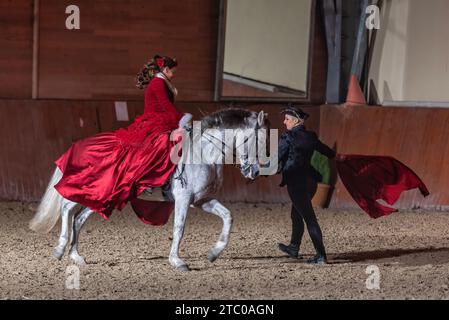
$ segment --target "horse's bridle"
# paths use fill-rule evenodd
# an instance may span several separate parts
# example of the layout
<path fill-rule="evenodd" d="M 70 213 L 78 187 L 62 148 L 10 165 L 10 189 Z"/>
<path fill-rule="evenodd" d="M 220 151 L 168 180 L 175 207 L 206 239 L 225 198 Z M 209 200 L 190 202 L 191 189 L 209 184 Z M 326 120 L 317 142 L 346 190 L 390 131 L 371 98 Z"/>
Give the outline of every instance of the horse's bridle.
<path fill-rule="evenodd" d="M 204 131 L 202 136 L 210 142 L 215 148 L 220 150 L 223 156 L 225 157 L 226 155 L 225 151 L 223 151 L 223 147 L 233 150 L 233 148 L 228 146 L 224 141 L 208 133 Z M 222 148 L 221 148 L 218 146 L 210 139 L 207 136 L 203 135 L 206 134 L 210 137 L 222 143 Z M 241 146 L 247 143 L 250 137 L 246 137 L 242 143 L 240 145 L 236 146 L 236 150 L 237 149 Z M 257 134 L 257 130 L 259 130 L 261 128 L 258 123 L 257 123 L 254 129 L 256 132 L 256 136 Z M 239 163 L 235 163 L 234 166 L 238 168 L 242 167 L 243 166 Z M 248 167 L 251 165 L 249 164 L 248 164 L 244 167 Z"/>

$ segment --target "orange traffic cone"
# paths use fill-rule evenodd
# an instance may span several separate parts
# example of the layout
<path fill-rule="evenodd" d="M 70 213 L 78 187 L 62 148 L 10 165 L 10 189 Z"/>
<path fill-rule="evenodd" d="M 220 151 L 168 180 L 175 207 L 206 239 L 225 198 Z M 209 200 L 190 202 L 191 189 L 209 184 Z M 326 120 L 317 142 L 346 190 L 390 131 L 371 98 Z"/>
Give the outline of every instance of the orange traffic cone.
<path fill-rule="evenodd" d="M 365 105 L 367 104 L 363 93 L 359 84 L 359 82 L 356 76 L 352 75 L 350 79 L 350 82 L 348 88 L 348 92 L 346 102 L 347 105 Z"/>

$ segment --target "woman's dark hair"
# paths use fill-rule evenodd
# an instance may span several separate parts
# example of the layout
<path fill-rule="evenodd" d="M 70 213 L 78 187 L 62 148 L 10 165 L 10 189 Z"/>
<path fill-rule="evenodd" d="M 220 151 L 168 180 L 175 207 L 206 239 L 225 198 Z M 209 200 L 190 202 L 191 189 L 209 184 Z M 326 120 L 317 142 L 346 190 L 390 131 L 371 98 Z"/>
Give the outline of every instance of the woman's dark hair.
<path fill-rule="evenodd" d="M 136 86 L 141 89 L 145 88 L 158 72 L 161 72 L 165 67 L 172 68 L 176 67 L 178 64 L 175 58 L 171 58 L 166 56 L 155 55 L 149 62 L 145 64 L 142 70 L 137 74 L 136 81 L 137 81 Z"/>

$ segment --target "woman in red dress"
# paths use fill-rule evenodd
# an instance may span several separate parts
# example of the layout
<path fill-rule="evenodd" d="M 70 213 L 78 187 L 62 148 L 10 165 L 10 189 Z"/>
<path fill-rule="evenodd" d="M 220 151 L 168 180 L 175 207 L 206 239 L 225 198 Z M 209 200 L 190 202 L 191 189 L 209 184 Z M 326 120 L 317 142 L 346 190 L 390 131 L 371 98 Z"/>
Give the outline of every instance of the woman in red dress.
<path fill-rule="evenodd" d="M 177 67 L 177 61 L 169 57 L 156 55 L 143 69 L 137 76 L 137 87 L 142 88 L 146 87 L 144 114 L 140 116 L 127 128 L 120 129 L 114 132 L 102 133 L 75 143 L 55 162 L 64 175 L 54 187 L 64 198 L 83 205 L 101 214 L 104 218 L 108 218 L 114 209 L 122 209 L 128 201 L 134 199 L 144 190 L 149 187 L 162 186 L 169 178 L 177 165 L 170 160 L 170 154 L 176 142 L 170 140 L 170 135 L 173 130 L 177 129 L 188 116 L 178 111 L 173 104 L 177 91 L 171 82 Z"/>

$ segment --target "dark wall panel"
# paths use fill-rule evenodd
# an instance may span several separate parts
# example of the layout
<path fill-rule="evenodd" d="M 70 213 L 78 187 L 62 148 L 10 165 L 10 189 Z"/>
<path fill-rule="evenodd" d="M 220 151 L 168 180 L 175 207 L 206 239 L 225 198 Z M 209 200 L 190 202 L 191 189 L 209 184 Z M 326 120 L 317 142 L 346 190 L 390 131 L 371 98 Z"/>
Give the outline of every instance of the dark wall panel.
<path fill-rule="evenodd" d="M 311 85 L 311 103 L 315 105 L 325 103 L 327 71 L 327 52 L 325 35 L 324 24 L 320 5 L 317 5 L 315 17 L 314 36 L 312 47 L 312 51 L 311 78 L 310 77 Z"/>

